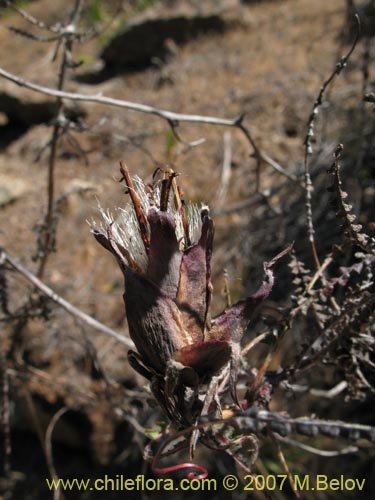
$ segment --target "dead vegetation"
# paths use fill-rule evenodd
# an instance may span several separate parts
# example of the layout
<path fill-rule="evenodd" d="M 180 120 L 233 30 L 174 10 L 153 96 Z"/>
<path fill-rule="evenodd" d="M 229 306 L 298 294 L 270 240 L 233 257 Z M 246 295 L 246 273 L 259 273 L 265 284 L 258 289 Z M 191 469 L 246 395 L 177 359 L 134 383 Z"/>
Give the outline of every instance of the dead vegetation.
<path fill-rule="evenodd" d="M 47 493 L 45 477 L 97 477 L 101 474 L 152 475 L 198 471 L 201 477 L 260 473 L 349 475 L 370 478 L 372 470 L 374 431 L 374 224 L 375 220 L 373 174 L 374 142 L 373 95 L 373 36 L 367 29 L 361 32 L 351 16 L 357 6 L 362 14 L 374 3 L 356 6 L 354 2 L 249 2 L 227 2 L 229 12 L 244 8 L 249 23 L 219 35 L 210 33 L 182 45 L 168 42 L 169 57 L 152 59 L 151 67 L 133 67 L 110 74 L 96 63 L 103 46 L 104 27 L 114 30 L 113 18 L 133 15 L 138 2 L 120 2 L 95 23 L 87 17 L 93 3 L 78 0 L 59 10 L 40 0 L 22 10 L 9 1 L 1 22 L 13 28 L 0 33 L 3 42 L 21 55 L 18 60 L 1 59 L 1 75 L 6 81 L 4 121 L 10 132 L 4 139 L 0 173 L 24 181 L 23 189 L 13 194 L 10 181 L 1 204 L 0 319 L 2 450 L 1 494 L 4 498 L 69 497 L 65 492 Z M 242 352 L 233 348 L 232 331 L 227 332 L 224 361 L 232 357 L 232 372 L 221 366 L 208 375 L 198 364 L 207 365 L 190 344 L 177 361 L 183 366 L 178 375 L 153 364 L 156 351 L 146 360 L 138 355 L 132 364 L 151 384 L 132 370 L 126 358 L 130 346 L 122 301 L 123 283 L 112 261 L 95 245 L 86 222 L 96 214 L 96 195 L 105 209 L 125 206 L 128 199 L 110 178 L 117 175 L 117 161 L 125 157 L 132 171 L 152 185 L 155 170 L 177 172 L 187 200 L 209 203 L 217 229 L 211 269 L 215 295 L 213 317 L 254 290 L 262 275 L 262 264 L 293 243 L 289 266 L 285 257 L 276 264 L 274 289 L 242 337 Z M 298 497 L 293 480 L 279 498 Z M 29 118 L 17 134 L 17 115 Z M 346 454 L 356 455 L 357 465 L 350 464 Z M 180 3 L 156 7 L 167 12 Z M 187 465 L 189 447 L 195 466 Z M 273 498 L 271 492 L 259 493 L 259 498 Z M 118 498 L 121 493 L 109 492 L 107 498 Z M 195 2 L 179 2 L 192 10 Z M 129 263 L 127 253 L 114 251 Z M 89 498 L 100 498 L 99 492 L 90 492 Z M 362 495 L 372 496 L 371 484 Z M 41 124 L 34 118 L 43 109 Z M 26 62 L 38 50 L 33 64 Z M 329 498 L 315 494 L 304 498 Z"/>

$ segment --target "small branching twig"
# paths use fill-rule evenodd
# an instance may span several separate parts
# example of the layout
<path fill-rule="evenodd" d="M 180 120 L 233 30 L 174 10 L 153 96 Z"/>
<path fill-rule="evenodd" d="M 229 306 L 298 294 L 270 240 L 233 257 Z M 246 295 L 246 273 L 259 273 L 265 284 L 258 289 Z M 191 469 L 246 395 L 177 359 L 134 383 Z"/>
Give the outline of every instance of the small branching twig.
<path fill-rule="evenodd" d="M 49 255 L 55 250 L 56 217 L 54 213 L 55 209 L 55 173 L 58 149 L 60 140 L 66 135 L 76 150 L 87 160 L 77 141 L 70 136 L 69 129 L 73 128 L 78 129 L 72 123 L 65 109 L 63 97 L 56 95 L 56 117 L 54 121 L 50 140 L 46 144 L 49 149 L 47 191 L 47 208 L 43 223 L 37 225 L 38 237 L 37 236 L 39 264 L 37 275 L 39 279 L 43 277 Z M 81 62 L 75 63 L 72 55 L 74 42 L 80 42 L 85 41 L 93 35 L 92 30 L 86 33 L 78 31 L 78 25 L 83 6 L 83 0 L 75 0 L 72 11 L 67 21 L 49 26 L 33 17 L 10 1 L 5 2 L 7 6 L 12 8 L 31 25 L 52 34 L 52 36 L 47 36 L 31 33 L 23 29 L 11 28 L 15 33 L 33 40 L 43 42 L 57 42 L 54 56 L 55 60 L 61 48 L 62 55 L 58 73 L 57 90 L 63 91 L 65 84 L 68 70 L 80 66 Z"/>
<path fill-rule="evenodd" d="M 17 12 L 22 18 L 32 25 L 44 30 L 46 30 L 54 33 L 59 34 L 60 30 L 60 25 L 50 26 L 32 16 L 28 12 L 16 5 L 14 1 L 5 0 L 5 5 L 11 8 Z"/>
<path fill-rule="evenodd" d="M 211 116 L 187 114 L 173 112 L 147 105 L 103 96 L 102 94 L 88 95 L 80 93 L 66 92 L 35 84 L 5 70 L 0 67 L 0 75 L 10 81 L 18 85 L 29 89 L 52 97 L 80 102 L 89 102 L 122 108 L 143 113 L 154 115 L 165 120 L 172 129 L 173 133 L 176 133 L 175 128 L 180 122 L 197 123 L 229 127 L 237 128 L 242 131 L 254 151 L 254 155 L 257 160 L 258 169 L 262 163 L 267 164 L 290 180 L 299 184 L 298 178 L 288 172 L 274 160 L 260 150 L 253 139 L 249 130 L 243 123 L 244 118 L 243 114 L 233 119 L 222 118 Z"/>
<path fill-rule="evenodd" d="M 17 271 L 51 300 L 67 311 L 68 313 L 89 326 L 101 332 L 111 336 L 127 347 L 132 348 L 134 347 L 132 341 L 126 337 L 123 336 L 106 326 L 80 310 L 61 297 L 29 271 L 21 264 L 14 259 L 4 250 L 0 249 L 2 259 L 7 262 Z"/>
<path fill-rule="evenodd" d="M 47 200 L 48 198 L 47 211 L 44 224 L 41 227 L 42 231 L 39 235 L 40 244 L 38 253 L 40 257 L 40 262 L 37 274 L 39 278 L 43 277 L 49 254 L 54 250 L 56 225 L 54 220 L 55 190 L 55 171 L 59 137 L 66 121 L 63 99 L 60 97 L 56 97 L 57 109 L 57 118 L 53 127 L 50 143 L 50 151 L 48 163 Z M 59 43 L 62 47 L 62 57 L 59 70 L 57 89 L 61 91 L 64 87 L 68 68 L 71 68 L 76 66 L 72 59 L 72 53 L 73 43 L 75 39 L 76 25 L 82 8 L 83 0 L 76 0 L 73 11 L 67 23 L 60 28 L 59 35 Z"/>
<path fill-rule="evenodd" d="M 328 87 L 337 75 L 339 75 L 346 66 L 348 61 L 356 46 L 359 39 L 360 31 L 360 23 L 358 15 L 355 16 L 357 23 L 357 33 L 350 49 L 347 54 L 340 59 L 332 73 L 324 82 L 313 105 L 307 125 L 307 133 L 305 137 L 304 144 L 305 149 L 304 156 L 304 173 L 305 181 L 306 203 L 306 212 L 308 231 L 308 235 L 311 246 L 314 259 L 317 269 L 321 268 L 320 262 L 315 243 L 314 233 L 315 234 L 313 221 L 312 206 L 312 199 L 313 185 L 311 179 L 309 165 L 309 157 L 313 154 L 312 140 L 314 136 L 315 121 L 319 112 L 319 109 L 322 104 L 324 95 Z"/>
<path fill-rule="evenodd" d="M 366 133 L 366 106 L 365 99 L 363 99 L 360 104 L 359 108 L 360 118 L 359 116 L 358 149 L 355 169 L 357 172 L 362 165 L 366 152 L 369 145 L 369 140 Z M 363 42 L 364 48 L 362 58 L 362 95 L 366 95 L 370 87 L 370 75 L 371 53 L 371 48 L 372 38 L 370 37 L 364 37 Z"/>

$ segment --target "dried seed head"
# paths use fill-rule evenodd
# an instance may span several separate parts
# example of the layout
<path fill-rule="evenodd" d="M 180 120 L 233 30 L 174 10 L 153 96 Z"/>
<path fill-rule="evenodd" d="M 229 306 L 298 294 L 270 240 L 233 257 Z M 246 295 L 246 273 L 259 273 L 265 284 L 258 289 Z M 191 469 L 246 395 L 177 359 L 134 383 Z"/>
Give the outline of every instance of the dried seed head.
<path fill-rule="evenodd" d="M 263 283 L 253 295 L 236 303 L 212 321 L 210 313 L 212 295 L 211 262 L 214 234 L 214 224 L 205 205 L 200 208 L 194 204 L 183 204 L 175 173 L 170 169 L 162 180 L 150 187 L 137 177 L 132 179 L 124 162 L 120 162 L 120 170 L 129 192 L 131 202 L 113 212 L 106 211 L 99 205 L 102 220 L 101 224 L 91 223 L 91 229 L 99 243 L 116 256 L 125 278 L 124 299 L 130 335 L 137 349 L 128 353 L 129 362 L 136 370 L 151 381 L 154 395 L 171 419 L 181 424 L 191 424 L 195 417 L 192 413 L 199 392 L 186 390 L 208 382 L 230 361 L 230 372 L 229 383 L 233 399 L 238 403 L 236 392 L 236 381 L 241 352 L 240 343 L 244 330 L 260 304 L 271 291 L 273 283 L 272 266 L 281 255 L 266 265 Z"/>
<path fill-rule="evenodd" d="M 114 243 L 119 246 L 125 249 L 129 255 L 137 264 L 140 269 L 145 273 L 148 263 L 148 257 L 142 237 L 139 224 L 133 203 L 126 203 L 124 207 L 117 207 L 112 211 L 104 209 L 98 201 L 98 207 L 102 220 L 98 223 L 94 220 L 89 223 L 91 230 L 94 234 L 101 234 L 107 238 L 109 228 Z M 186 220 L 187 230 L 189 236 L 190 244 L 195 244 L 198 240 L 200 236 L 202 225 L 202 219 L 201 214 L 209 210 L 205 204 L 201 208 L 196 204 L 189 202 L 181 208 L 177 205 L 174 193 L 171 191 L 169 195 L 168 212 L 172 214 L 176 225 L 176 235 L 181 251 L 185 250 L 188 246 L 184 226 L 184 219 Z M 159 183 L 153 187 L 147 185 L 137 176 L 132 178 L 134 189 L 144 213 L 148 214 L 151 208 L 159 210 L 161 190 Z M 148 227 L 148 234 L 150 237 L 150 231 Z"/>

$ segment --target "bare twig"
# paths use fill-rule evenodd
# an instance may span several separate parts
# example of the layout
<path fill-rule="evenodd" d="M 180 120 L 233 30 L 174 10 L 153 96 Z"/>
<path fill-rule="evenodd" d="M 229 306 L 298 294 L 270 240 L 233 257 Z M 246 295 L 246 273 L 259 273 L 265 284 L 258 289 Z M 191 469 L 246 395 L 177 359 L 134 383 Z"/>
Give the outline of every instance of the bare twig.
<path fill-rule="evenodd" d="M 225 126 L 239 127 L 238 122 L 239 118 L 229 119 L 207 116 L 176 113 L 151 106 L 104 96 L 101 93 L 92 95 L 61 91 L 35 84 L 0 68 L 0 75 L 10 81 L 18 85 L 46 95 L 74 101 L 89 102 L 119 107 L 143 113 L 152 114 L 169 121 L 200 123 Z"/>
<path fill-rule="evenodd" d="M 364 98 L 360 104 L 359 110 L 360 114 L 359 128 L 359 146 L 355 169 L 357 172 L 362 165 L 368 146 L 368 139 L 365 132 L 366 120 L 366 102 Z M 371 62 L 371 53 L 372 37 L 364 37 L 364 49 L 362 57 L 362 94 L 366 96 L 366 92 L 370 89 L 370 73 L 369 69 Z"/>
<path fill-rule="evenodd" d="M 269 157 L 266 153 L 262 152 L 261 153 L 261 157 L 263 161 L 274 169 L 274 170 L 283 175 L 296 184 L 297 186 L 302 187 L 302 185 L 300 181 L 295 175 L 291 174 L 288 172 L 282 167 L 273 159 Z"/>
<path fill-rule="evenodd" d="M 309 167 L 309 157 L 313 154 L 312 141 L 314 135 L 315 121 L 319 111 L 319 109 L 322 104 L 325 91 L 336 76 L 340 74 L 345 67 L 358 42 L 360 33 L 360 23 L 358 15 L 355 16 L 357 23 L 357 31 L 356 36 L 348 53 L 339 60 L 331 74 L 323 83 L 313 105 L 307 125 L 307 131 L 304 142 L 305 149 L 304 156 L 304 175 L 305 179 L 306 207 L 306 214 L 308 229 L 308 235 L 315 263 L 317 270 L 321 267 L 315 243 L 314 233 L 315 234 L 313 222 L 311 198 L 312 200 L 313 185 L 311 179 Z"/>
<path fill-rule="evenodd" d="M 17 271 L 21 274 L 31 283 L 41 291 L 54 302 L 64 309 L 71 315 L 91 327 L 114 338 L 127 347 L 134 348 L 133 342 L 129 339 L 121 335 L 93 318 L 74 306 L 57 294 L 29 271 L 21 264 L 7 254 L 2 248 L 0 251 L 1 255 L 1 259 L 3 259 L 7 262 Z"/>
<path fill-rule="evenodd" d="M 262 193 L 257 193 L 249 198 L 234 204 L 228 206 L 213 208 L 212 213 L 216 216 L 226 215 L 243 210 L 248 209 L 254 205 L 260 203 L 263 199 Z"/>
<path fill-rule="evenodd" d="M 43 22 L 37 19 L 31 15 L 26 11 L 16 5 L 13 1 L 5 0 L 5 5 L 14 10 L 22 17 L 28 22 L 33 25 L 38 27 L 38 28 L 47 30 L 55 33 L 59 33 L 60 31 L 60 27 L 59 25 L 53 26 L 49 26 L 47 25 Z"/>
<path fill-rule="evenodd" d="M 58 144 L 60 133 L 64 127 L 64 105 L 62 97 L 56 97 L 57 109 L 57 119 L 53 127 L 50 145 L 50 152 L 48 162 L 47 203 L 47 212 L 45 218 L 45 223 L 42 227 L 41 234 L 40 261 L 37 276 L 42 279 L 48 258 L 53 248 L 54 236 L 55 229 L 54 224 L 55 185 L 55 172 Z M 59 71 L 57 87 L 59 91 L 63 90 L 66 78 L 68 68 L 75 67 L 72 58 L 72 49 L 76 27 L 83 4 L 83 0 L 75 0 L 75 4 L 67 25 L 61 28 L 62 57 Z"/>
<path fill-rule="evenodd" d="M 54 465 L 52 449 L 52 437 L 53 431 L 58 421 L 70 408 L 63 407 L 55 413 L 48 425 L 45 436 L 45 450 L 48 468 L 52 479 L 56 481 L 58 480 L 58 476 Z M 58 487 L 54 492 L 53 500 L 60 500 L 62 497 L 61 492 Z"/>
<path fill-rule="evenodd" d="M 307 385 L 297 384 L 292 384 L 286 383 L 284 387 L 288 390 L 294 393 L 303 394 L 307 393 L 314 397 L 326 399 L 333 399 L 340 395 L 342 392 L 348 388 L 348 382 L 344 380 L 340 381 L 340 382 L 330 389 L 326 390 L 311 388 Z"/>
<path fill-rule="evenodd" d="M 113 106 L 143 113 L 154 115 L 166 120 L 174 133 L 177 125 L 181 122 L 197 123 L 231 127 L 241 130 L 254 150 L 254 155 L 257 159 L 258 166 L 262 163 L 267 164 L 278 172 L 294 182 L 300 183 L 294 175 L 288 173 L 282 166 L 265 154 L 258 148 L 247 127 L 243 124 L 244 114 L 232 119 L 221 118 L 212 116 L 198 115 L 179 113 L 166 110 L 143 104 L 107 97 L 101 94 L 91 95 L 57 90 L 39 85 L 31 82 L 0 68 L 0 75 L 10 81 L 18 85 L 51 97 L 82 102 L 88 102 Z"/>
<path fill-rule="evenodd" d="M 224 206 L 226 196 L 228 189 L 229 182 L 231 175 L 232 148 L 231 135 L 229 131 L 224 131 L 223 141 L 224 151 L 223 158 L 220 183 L 219 192 L 217 197 L 219 206 Z"/>
<path fill-rule="evenodd" d="M 315 397 L 330 399 L 332 399 L 336 397 L 344 391 L 348 386 L 348 385 L 347 381 L 343 380 L 336 385 L 330 389 L 328 390 L 314 389 L 310 389 L 309 393 Z"/>
<path fill-rule="evenodd" d="M 276 436 L 273 432 L 269 430 L 268 433 L 276 449 L 277 454 L 278 458 L 284 469 L 288 477 L 289 482 L 295 498 L 299 499 L 301 498 L 298 490 L 294 481 L 293 476 L 286 461 L 286 460 Z"/>
<path fill-rule="evenodd" d="M 54 35 L 46 37 L 47 36 L 37 35 L 29 32 L 22 29 L 10 26 L 9 29 L 11 31 L 18 35 L 22 36 L 31 40 L 44 43 L 50 43 L 55 41 L 59 41 L 61 39 L 61 35 L 59 34 Z"/>
<path fill-rule="evenodd" d="M 238 117 L 236 121 L 233 125 L 241 130 L 251 145 L 254 151 L 254 155 L 257 161 L 257 174 L 256 191 L 259 192 L 260 188 L 259 182 L 260 168 L 262 163 L 265 163 L 272 167 L 272 168 L 286 177 L 290 180 L 300 185 L 299 179 L 292 174 L 288 172 L 280 165 L 277 162 L 261 151 L 255 142 L 248 128 L 244 126 L 243 122 L 245 115 L 243 114 Z"/>
<path fill-rule="evenodd" d="M 11 456 L 12 452 L 11 439 L 10 414 L 10 404 L 9 385 L 7 365 L 6 359 L 4 354 L 0 352 L 0 363 L 1 385 L 1 390 L 0 399 L 2 408 L 1 411 L 1 421 L 3 436 L 3 472 L 6 485 L 4 497 L 4 500 L 9 500 L 12 494 L 11 469 Z"/>
<path fill-rule="evenodd" d="M 357 453 L 359 449 L 355 446 L 350 446 L 343 448 L 339 450 L 321 450 L 306 444 L 296 441 L 292 439 L 283 437 L 276 434 L 277 439 L 282 442 L 288 445 L 292 446 L 297 447 L 306 451 L 313 454 L 324 457 L 334 457 L 353 453 Z"/>

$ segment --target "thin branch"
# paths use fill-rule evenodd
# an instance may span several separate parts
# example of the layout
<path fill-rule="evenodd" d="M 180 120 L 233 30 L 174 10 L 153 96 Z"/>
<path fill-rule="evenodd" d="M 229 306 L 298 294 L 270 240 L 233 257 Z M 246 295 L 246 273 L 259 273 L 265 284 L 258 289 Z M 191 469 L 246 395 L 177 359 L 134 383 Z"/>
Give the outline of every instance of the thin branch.
<path fill-rule="evenodd" d="M 316 397 L 328 399 L 332 399 L 336 397 L 344 391 L 348 386 L 348 382 L 344 380 L 340 382 L 335 386 L 328 390 L 314 389 L 315 388 L 310 389 L 310 394 Z"/>
<path fill-rule="evenodd" d="M 0 412 L 3 437 L 2 457 L 3 461 L 3 473 L 7 491 L 4 496 L 4 500 L 10 499 L 12 495 L 11 463 L 12 450 L 11 437 L 11 426 L 10 417 L 11 413 L 9 384 L 7 364 L 5 355 L 0 351 L 0 372 L 1 390 L 0 399 L 2 408 Z"/>
<path fill-rule="evenodd" d="M 302 187 L 302 185 L 300 181 L 295 175 L 291 174 L 284 169 L 281 165 L 271 158 L 265 153 L 261 151 L 261 156 L 262 160 L 274 169 L 274 170 L 283 175 L 293 182 L 297 184 L 298 186 Z"/>
<path fill-rule="evenodd" d="M 47 25 L 43 22 L 37 19 L 24 10 L 17 6 L 14 2 L 7 0 L 5 0 L 5 5 L 14 10 L 22 17 L 28 22 L 33 25 L 38 27 L 38 28 L 47 30 L 56 33 L 60 33 L 62 27 L 58 25 L 54 26 L 49 26 Z"/>
<path fill-rule="evenodd" d="M 186 122 L 201 123 L 225 126 L 239 127 L 238 123 L 238 118 L 228 119 L 208 116 L 185 114 L 177 113 L 157 108 L 152 106 L 113 98 L 104 96 L 101 93 L 92 95 L 61 91 L 35 84 L 0 68 L 0 75 L 10 81 L 20 86 L 52 97 L 56 97 L 73 101 L 90 102 L 118 107 L 154 115 L 169 121 Z"/>
<path fill-rule="evenodd" d="M 12 32 L 16 34 L 24 37 L 34 41 L 45 43 L 49 43 L 60 40 L 62 35 L 59 34 L 53 35 L 46 37 L 41 35 L 37 35 L 22 29 L 11 26 L 7 28 Z"/>
<path fill-rule="evenodd" d="M 298 179 L 294 175 L 290 174 L 280 165 L 274 160 L 267 155 L 260 151 L 250 133 L 243 123 L 244 115 L 231 119 L 210 116 L 178 113 L 158 108 L 152 106 L 104 96 L 101 93 L 92 95 L 57 90 L 39 85 L 31 82 L 0 68 L 0 76 L 18 85 L 42 94 L 57 98 L 75 101 L 96 103 L 123 108 L 138 112 L 155 115 L 167 121 L 174 134 L 175 129 L 179 122 L 197 123 L 231 127 L 241 130 L 254 150 L 254 156 L 257 158 L 258 166 L 263 162 L 267 164 L 290 180 L 299 183 Z M 193 145 L 197 145 L 196 141 Z"/>
<path fill-rule="evenodd" d="M 319 112 L 319 109 L 323 102 L 323 98 L 326 90 L 335 77 L 340 74 L 342 70 L 346 67 L 348 61 L 356 46 L 359 39 L 360 31 L 360 22 L 359 17 L 356 13 L 355 18 L 357 22 L 357 33 L 348 53 L 339 60 L 331 74 L 323 83 L 313 105 L 307 124 L 307 131 L 304 142 L 305 149 L 304 156 L 304 169 L 305 185 L 306 201 L 305 205 L 308 230 L 308 235 L 316 267 L 319 270 L 321 266 L 316 247 L 314 235 L 315 233 L 313 222 L 312 205 L 311 201 L 312 199 L 313 185 L 311 179 L 309 167 L 309 157 L 313 154 L 312 141 L 314 135 L 315 121 Z"/>
<path fill-rule="evenodd" d="M 55 427 L 58 421 L 70 408 L 64 406 L 59 410 L 55 413 L 48 425 L 45 436 L 45 450 L 48 468 L 52 479 L 57 482 L 58 476 L 54 465 L 52 449 L 52 435 Z M 53 500 L 61 500 L 62 496 L 60 488 L 57 488 L 54 493 Z"/>
<path fill-rule="evenodd" d="M 179 124 L 179 122 L 168 120 L 168 123 L 174 136 L 176 140 L 185 146 L 189 148 L 192 148 L 200 145 L 205 142 L 205 139 L 203 138 L 198 139 L 194 141 L 188 142 L 183 139 L 177 129 Z"/>
<path fill-rule="evenodd" d="M 217 197 L 219 206 L 222 206 L 224 204 L 226 197 L 231 174 L 232 150 L 232 146 L 231 135 L 229 131 L 225 131 L 223 138 L 223 144 L 224 150 L 222 166 L 221 171 L 221 176 L 220 185 Z"/>
<path fill-rule="evenodd" d="M 306 444 L 296 441 L 292 439 L 283 437 L 279 435 L 276 435 L 276 438 L 280 441 L 288 445 L 292 446 L 297 447 L 306 451 L 313 454 L 324 457 L 334 457 L 352 453 L 357 453 L 359 450 L 357 446 L 350 446 L 343 448 L 340 450 L 321 450 Z"/>
<path fill-rule="evenodd" d="M 75 0 L 75 4 L 71 15 L 70 18 L 70 23 L 71 25 L 75 25 L 78 21 L 83 7 L 84 1 L 82 0 Z"/>
<path fill-rule="evenodd" d="M 219 216 L 228 215 L 242 210 L 246 210 L 253 206 L 253 205 L 258 204 L 263 200 L 262 194 L 258 192 L 249 198 L 246 199 L 228 206 L 220 207 L 214 207 L 212 210 L 212 214 L 215 216 Z"/>
<path fill-rule="evenodd" d="M 309 394 L 314 397 L 322 398 L 327 399 L 333 399 L 340 395 L 348 386 L 348 382 L 344 380 L 340 381 L 340 382 L 330 389 L 326 390 L 311 388 L 307 385 L 295 384 L 289 384 L 289 383 L 284 386 L 286 389 L 291 391 L 295 394 Z"/>
<path fill-rule="evenodd" d="M 54 124 L 52 132 L 50 152 L 48 162 L 47 200 L 48 201 L 43 234 L 40 234 L 41 243 L 41 247 L 40 251 L 41 255 L 38 272 L 37 273 L 38 278 L 42 279 L 47 263 L 48 258 L 53 248 L 55 228 L 54 223 L 55 187 L 55 173 L 58 145 L 60 133 L 65 127 L 61 124 L 61 120 L 57 119 Z M 72 62 L 72 53 L 73 39 L 72 34 L 76 33 L 76 26 L 83 4 L 83 0 L 75 0 L 75 4 L 67 25 L 61 32 L 62 52 L 62 57 L 59 70 L 57 87 L 59 91 L 63 90 L 65 84 L 68 68 L 75 66 Z M 64 103 L 61 97 L 56 97 L 57 110 L 56 114 L 58 118 L 64 116 Z"/>
<path fill-rule="evenodd" d="M 294 481 L 294 479 L 281 448 L 280 444 L 277 440 L 277 435 L 271 431 L 270 432 L 270 429 L 268 433 L 276 449 L 277 454 L 278 458 L 286 473 L 288 477 L 289 482 L 295 498 L 300 499 L 301 497 L 299 492 Z"/>
<path fill-rule="evenodd" d="M 71 315 L 91 327 L 114 338 L 127 347 L 135 349 L 132 341 L 126 337 L 123 336 L 101 323 L 74 306 L 57 294 L 29 271 L 21 264 L 12 258 L 4 249 L 0 249 L 0 261 L 6 261 L 17 271 L 21 274 L 31 283 L 36 287 L 50 299 L 64 309 Z"/>
<path fill-rule="evenodd" d="M 267 164 L 280 173 L 285 176 L 290 180 L 299 184 L 299 180 L 292 174 L 290 174 L 280 165 L 274 160 L 260 150 L 256 144 L 248 129 L 243 124 L 244 114 L 241 114 L 233 125 L 234 126 L 241 130 L 251 145 L 254 151 L 254 155 L 257 160 L 257 187 L 256 191 L 258 192 L 260 187 L 259 184 L 259 177 L 260 167 L 263 162 Z"/>
<path fill-rule="evenodd" d="M 336 64 L 335 68 L 327 79 L 326 79 L 321 87 L 317 97 L 316 98 L 311 112 L 309 118 L 307 126 L 307 133 L 305 137 L 304 143 L 305 149 L 305 166 L 306 168 L 307 157 L 312 154 L 312 139 L 314 136 L 314 131 L 315 121 L 319 111 L 319 107 L 323 104 L 323 98 L 324 94 L 328 87 L 335 77 L 340 74 L 342 70 L 346 67 L 348 61 L 356 46 L 359 39 L 360 31 L 360 22 L 359 17 L 356 13 L 355 18 L 357 22 L 357 30 L 356 35 L 351 47 L 347 54 L 340 59 Z"/>

